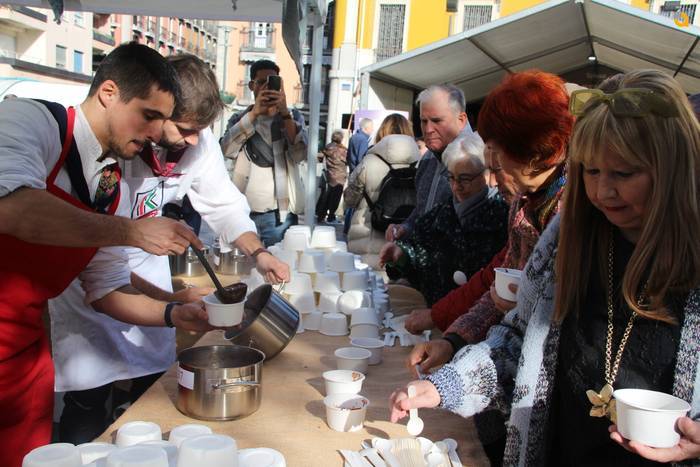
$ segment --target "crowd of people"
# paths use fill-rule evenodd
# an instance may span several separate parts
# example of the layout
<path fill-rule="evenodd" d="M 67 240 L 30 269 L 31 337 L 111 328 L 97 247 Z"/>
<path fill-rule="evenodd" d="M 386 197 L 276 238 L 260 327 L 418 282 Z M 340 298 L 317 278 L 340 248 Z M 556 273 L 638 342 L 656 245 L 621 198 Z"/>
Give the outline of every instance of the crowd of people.
<path fill-rule="evenodd" d="M 437 327 L 441 336 L 415 346 L 407 360 L 409 370 L 418 376 L 414 398 L 404 386 L 390 395 L 392 422 L 405 417 L 410 409 L 439 407 L 473 419 L 491 465 L 652 465 L 658 462 L 698 461 L 700 452 L 700 276 L 700 124 L 680 84 L 662 71 L 642 70 L 615 75 L 593 90 L 571 85 L 553 74 L 535 70 L 509 74 L 488 93 L 472 130 L 461 89 L 447 84 L 430 86 L 417 96 L 421 135 L 416 139 L 411 123 L 399 113 L 389 115 L 376 127 L 371 119 L 361 119 L 346 145 L 346 132 L 336 130 L 319 154 L 320 180 L 317 206 L 304 209 L 302 165 L 308 151 L 305 121 L 299 112 L 288 108 L 278 66 L 265 59 L 251 65 L 249 85 L 255 104 L 232 116 L 219 142 L 209 128 L 223 110 L 215 77 L 205 63 L 190 54 L 165 58 L 146 46 L 127 44 L 117 47 L 99 67 L 85 101 L 73 109 L 38 100 L 10 99 L 0 103 L 0 233 L 4 252 L 0 278 L 0 438 L 17 449 L 0 451 L 0 465 L 19 466 L 24 453 L 51 440 L 53 390 L 66 392 L 58 438 L 77 444 L 95 439 L 110 422 L 106 407 L 116 381 L 131 379 L 133 401 L 175 361 L 175 329 L 210 330 L 200 299 L 212 289 L 191 287 L 174 293 L 166 256 L 203 246 L 191 229 L 160 214 L 166 203 L 188 203 L 226 244 L 234 245 L 256 260 L 258 270 L 272 283 L 289 280 L 289 267 L 267 251 L 302 214 L 331 224 L 343 217 L 349 249 L 393 281 L 418 290 L 423 298 L 406 319 L 406 330 L 416 334 Z M 649 389 L 675 395 L 691 404 L 690 415 L 677 421 L 681 442 L 674 448 L 651 448 L 623 438 L 616 428 L 609 398 L 613 388 Z M 523 270 L 515 301 L 501 298 L 494 285 L 496 268 Z M 41 318 L 46 309 L 51 315 L 51 343 Z M 591 409 L 591 391 L 602 401 Z"/>

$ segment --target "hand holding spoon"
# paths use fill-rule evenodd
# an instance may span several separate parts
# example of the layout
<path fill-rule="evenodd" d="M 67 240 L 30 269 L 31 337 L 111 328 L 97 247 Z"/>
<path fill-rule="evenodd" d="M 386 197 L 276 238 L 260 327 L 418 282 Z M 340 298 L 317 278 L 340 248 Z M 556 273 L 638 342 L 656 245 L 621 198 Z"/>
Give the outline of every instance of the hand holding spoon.
<path fill-rule="evenodd" d="M 409 420 L 406 426 L 408 433 L 412 436 L 418 436 L 422 431 L 424 427 L 424 423 L 422 419 L 417 415 L 417 409 L 409 409 Z M 408 395 L 409 399 L 416 396 L 416 390 L 415 386 L 411 385 L 408 388 Z"/>

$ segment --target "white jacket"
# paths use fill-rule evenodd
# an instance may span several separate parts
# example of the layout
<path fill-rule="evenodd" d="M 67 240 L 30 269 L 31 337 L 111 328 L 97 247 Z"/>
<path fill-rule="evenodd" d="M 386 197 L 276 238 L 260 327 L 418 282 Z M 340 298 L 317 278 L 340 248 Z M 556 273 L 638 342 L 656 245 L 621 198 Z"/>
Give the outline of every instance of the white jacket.
<path fill-rule="evenodd" d="M 344 195 L 345 207 L 355 207 L 348 236 L 348 250 L 354 253 L 362 255 L 362 261 L 370 265 L 373 269 L 378 269 L 378 254 L 385 242 L 385 234 L 371 228 L 371 213 L 363 196 L 365 192 L 373 202 L 378 198 L 380 185 L 390 168 L 375 155 L 381 157 L 395 168 L 405 167 L 418 160 L 420 153 L 413 137 L 405 135 L 388 135 L 368 150 L 367 154 L 351 174 Z"/>

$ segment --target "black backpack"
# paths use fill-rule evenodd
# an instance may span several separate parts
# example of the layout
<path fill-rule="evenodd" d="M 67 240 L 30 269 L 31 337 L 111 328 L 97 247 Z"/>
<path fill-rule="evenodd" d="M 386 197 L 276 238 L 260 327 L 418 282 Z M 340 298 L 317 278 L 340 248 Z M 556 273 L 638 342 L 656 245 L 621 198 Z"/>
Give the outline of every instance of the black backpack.
<path fill-rule="evenodd" d="M 384 233 L 390 224 L 401 224 L 410 216 L 416 205 L 416 195 L 415 180 L 417 171 L 415 162 L 404 168 L 394 168 L 384 159 L 376 154 L 373 154 L 388 166 L 389 170 L 382 180 L 380 185 L 378 199 L 373 203 L 365 190 L 363 194 L 371 213 L 371 224 L 374 229 Z"/>

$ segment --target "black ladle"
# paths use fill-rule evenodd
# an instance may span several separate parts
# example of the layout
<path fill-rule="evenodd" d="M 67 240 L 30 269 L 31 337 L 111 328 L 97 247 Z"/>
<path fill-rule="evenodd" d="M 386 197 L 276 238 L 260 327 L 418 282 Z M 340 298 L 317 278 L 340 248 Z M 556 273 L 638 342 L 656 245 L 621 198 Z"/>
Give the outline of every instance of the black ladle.
<path fill-rule="evenodd" d="M 230 304 L 238 302 L 234 296 L 234 294 L 224 288 L 210 265 L 203 252 L 195 247 L 191 246 L 192 249 L 199 260 L 209 275 L 216 288 L 215 297 L 223 304 Z"/>

